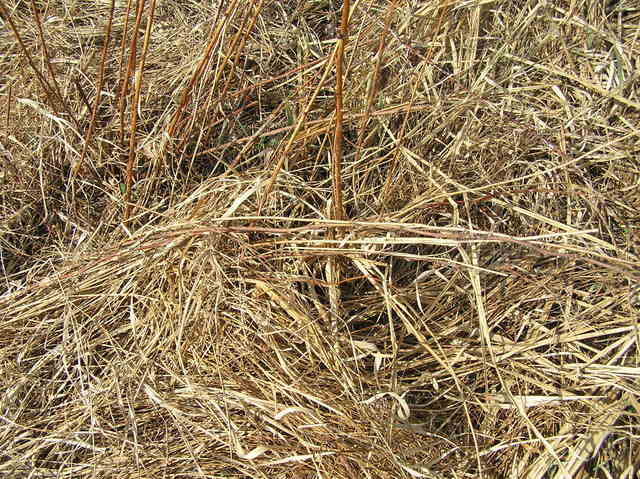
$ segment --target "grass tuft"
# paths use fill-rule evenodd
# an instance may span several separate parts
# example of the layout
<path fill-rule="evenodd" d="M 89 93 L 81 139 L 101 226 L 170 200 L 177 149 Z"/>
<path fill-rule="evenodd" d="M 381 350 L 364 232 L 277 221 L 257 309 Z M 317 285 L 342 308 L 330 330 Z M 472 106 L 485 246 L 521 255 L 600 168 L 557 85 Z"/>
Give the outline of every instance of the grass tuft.
<path fill-rule="evenodd" d="M 639 7 L 636 1 L 490 1 L 320 0 L 200 2 L 99 0 L 94 2 L 0 0 L 0 373 L 0 473 L 3 477 L 448 478 L 635 478 L 639 469 L 640 165 Z"/>

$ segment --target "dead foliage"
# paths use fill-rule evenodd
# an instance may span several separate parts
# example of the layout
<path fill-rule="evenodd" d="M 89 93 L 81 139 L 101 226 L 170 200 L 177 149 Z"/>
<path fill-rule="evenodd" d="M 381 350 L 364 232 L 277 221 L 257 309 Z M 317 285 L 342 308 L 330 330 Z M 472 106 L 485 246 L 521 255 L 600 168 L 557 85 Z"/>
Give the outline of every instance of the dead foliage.
<path fill-rule="evenodd" d="M 634 478 L 638 469 L 640 262 L 640 96 L 640 5 L 637 1 L 537 0 L 493 1 L 319 0 L 198 2 L 161 0 L 3 0 L 0 4 L 1 293 L 0 302 L 0 470 L 3 477 L 136 478 L 169 477 L 477 478 Z"/>

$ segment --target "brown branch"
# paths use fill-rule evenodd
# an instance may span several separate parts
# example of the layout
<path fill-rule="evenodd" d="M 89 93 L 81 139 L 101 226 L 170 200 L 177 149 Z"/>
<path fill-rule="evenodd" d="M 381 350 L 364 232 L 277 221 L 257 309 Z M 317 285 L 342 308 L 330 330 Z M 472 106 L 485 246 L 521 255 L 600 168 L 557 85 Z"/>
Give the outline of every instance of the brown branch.
<path fill-rule="evenodd" d="M 336 124 L 334 134 L 333 156 L 332 168 L 333 200 L 333 208 L 332 219 L 341 220 L 344 218 L 344 212 L 342 188 L 342 170 L 343 136 L 343 77 L 344 51 L 349 33 L 348 25 L 349 19 L 350 0 L 344 0 L 342 5 L 341 22 L 338 38 L 335 62 L 336 66 L 336 82 L 335 93 L 336 103 L 335 107 L 336 115 Z"/>
<path fill-rule="evenodd" d="M 36 66 L 30 53 L 23 41 L 16 26 L 5 7 L 3 2 L 0 0 L 0 15 L 5 18 L 9 24 L 30 66 L 36 75 L 44 90 L 50 105 L 54 109 L 54 113 L 58 116 L 59 112 L 54 101 L 53 101 L 52 97 L 56 97 L 54 90 L 42 73 Z M 61 101 L 60 97 L 55 99 Z"/>
<path fill-rule="evenodd" d="M 104 82 L 105 65 L 110 43 L 113 18 L 115 6 L 115 0 L 111 0 L 110 11 L 105 38 L 105 40 L 102 51 L 100 68 L 96 94 L 93 105 L 89 127 L 85 135 L 83 149 L 79 160 L 75 167 L 72 175 L 74 176 L 81 168 L 85 158 L 89 143 L 91 141 L 95 127 L 97 112 L 100 106 L 101 94 Z M 79 90 L 82 94 L 82 89 Z"/>
<path fill-rule="evenodd" d="M 231 18 L 232 13 L 236 7 L 238 0 L 234 0 L 228 7 L 223 16 L 224 20 L 217 23 L 215 30 L 211 34 L 209 42 L 202 57 L 187 86 L 183 92 L 179 106 L 172 116 L 168 130 L 168 134 L 170 138 L 174 137 L 176 126 L 181 120 L 187 104 L 191 97 L 192 91 L 197 81 L 201 76 L 206 66 L 209 62 L 213 51 L 218 44 L 225 24 L 227 19 Z"/>
<path fill-rule="evenodd" d="M 35 18 L 38 31 L 47 69 L 51 77 L 54 90 L 64 110 L 76 126 L 76 128 L 79 124 L 77 118 L 72 114 L 68 104 L 62 95 L 61 90 L 51 63 L 50 56 L 46 44 L 41 18 L 34 0 L 31 0 L 31 6 Z"/>
<path fill-rule="evenodd" d="M 124 136 L 124 104 L 125 98 L 128 92 L 128 85 L 130 72 L 127 65 L 127 69 L 126 76 L 123 76 L 123 66 L 126 47 L 126 41 L 129 24 L 129 16 L 131 9 L 132 0 L 128 0 L 126 10 L 124 15 L 125 19 L 122 38 L 120 46 L 119 67 L 119 72 L 120 92 L 118 101 L 119 119 L 119 140 L 122 144 Z M 134 31 L 134 36 L 137 34 Z"/>
<path fill-rule="evenodd" d="M 125 202 L 126 202 L 124 218 L 125 222 L 129 220 L 131 212 L 131 196 L 133 169 L 136 157 L 137 137 L 136 139 L 137 123 L 137 114 L 142 84 L 143 73 L 150 39 L 156 4 L 156 0 L 151 0 L 147 21 L 142 55 L 139 67 L 136 74 L 136 81 L 133 100 L 131 107 L 131 120 L 129 150 L 129 157 L 127 167 L 127 172 L 126 195 Z M 132 52 L 135 54 L 135 45 Z"/>

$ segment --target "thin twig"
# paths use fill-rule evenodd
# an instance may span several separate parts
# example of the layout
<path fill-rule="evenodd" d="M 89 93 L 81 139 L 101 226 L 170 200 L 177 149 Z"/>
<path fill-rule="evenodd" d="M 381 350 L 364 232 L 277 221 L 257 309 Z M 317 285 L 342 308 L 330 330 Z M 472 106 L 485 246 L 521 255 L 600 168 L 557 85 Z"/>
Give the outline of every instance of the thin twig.
<path fill-rule="evenodd" d="M 68 116 L 74 123 L 76 127 L 79 125 L 78 120 L 72 113 L 67 102 L 61 92 L 60 86 L 57 80 L 56 74 L 53 68 L 45 39 L 41 18 L 35 3 L 35 0 L 31 0 L 31 5 L 39 35 L 44 56 L 45 63 L 53 84 L 56 95 L 61 103 L 61 104 Z"/>
<path fill-rule="evenodd" d="M 344 54 L 345 47 L 349 36 L 349 20 L 350 0 L 343 0 L 341 16 L 341 21 L 336 51 L 336 82 L 335 95 L 336 105 L 335 107 L 336 119 L 332 160 L 333 204 L 333 219 L 342 220 L 345 214 L 344 210 L 342 188 L 342 165 L 343 143 L 343 76 Z"/>
<path fill-rule="evenodd" d="M 59 115 L 59 111 L 54 100 L 55 97 L 61 105 L 63 103 L 62 99 L 56 95 L 55 89 L 51 86 L 40 70 L 36 66 L 30 53 L 29 50 L 24 43 L 22 38 L 14 22 L 6 9 L 2 0 L 0 0 L 0 12 L 9 24 L 30 66 L 36 75 L 43 89 L 51 107 L 56 115 Z"/>
<path fill-rule="evenodd" d="M 133 0 L 128 0 L 126 9 L 124 15 L 125 19 L 122 38 L 120 44 L 119 67 L 119 76 L 120 92 L 118 98 L 119 126 L 119 142 L 123 144 L 124 138 L 124 125 L 125 121 L 124 116 L 125 101 L 128 93 L 128 89 L 130 74 L 129 64 L 127 62 L 127 68 L 125 73 L 124 69 L 124 62 L 126 50 L 126 43 L 128 31 L 130 13 Z M 134 31 L 134 37 L 137 37 L 137 31 Z"/>
<path fill-rule="evenodd" d="M 134 95 L 131 108 L 131 121 L 130 132 L 129 155 L 127 166 L 125 207 L 124 222 L 129 220 L 132 206 L 131 201 L 131 197 L 133 170 L 136 158 L 137 138 L 137 113 L 139 105 L 143 74 L 151 35 L 151 31 L 155 14 L 156 0 L 151 0 L 151 2 L 148 13 L 146 30 L 145 35 L 141 60 L 135 78 L 136 81 Z M 132 46 L 132 50 L 135 55 L 135 46 Z"/>
<path fill-rule="evenodd" d="M 101 101 L 102 91 L 104 80 L 105 66 L 110 44 L 113 18 L 115 7 L 115 0 L 111 0 L 109 17 L 102 51 L 101 60 L 95 98 L 94 100 L 89 127 L 85 135 L 83 149 L 79 160 L 76 165 L 72 174 L 74 176 L 81 170 L 88 147 L 94 132 L 97 114 Z"/>
<path fill-rule="evenodd" d="M 218 45 L 225 25 L 231 15 L 234 11 L 239 0 L 233 0 L 229 5 L 221 20 L 216 23 L 216 27 L 211 34 L 210 38 L 204 53 L 195 71 L 194 71 L 186 88 L 183 90 L 181 100 L 177 108 L 172 117 L 167 131 L 170 138 L 174 137 L 176 133 L 176 127 L 180 122 L 191 96 L 196 83 L 201 77 L 207 64 L 209 63 L 214 50 Z"/>

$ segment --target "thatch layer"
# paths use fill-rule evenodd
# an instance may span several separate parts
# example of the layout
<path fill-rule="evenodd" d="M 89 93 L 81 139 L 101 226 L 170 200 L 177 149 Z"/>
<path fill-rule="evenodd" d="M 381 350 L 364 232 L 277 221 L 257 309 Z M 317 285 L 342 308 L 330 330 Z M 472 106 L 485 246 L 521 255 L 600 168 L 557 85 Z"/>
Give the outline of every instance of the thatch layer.
<path fill-rule="evenodd" d="M 639 5 L 631 1 L 370 1 L 339 4 L 325 0 L 208 2 L 15 0 L 0 4 L 0 118 L 2 296 L 0 300 L 0 472 L 7 477 L 226 477 L 479 477 L 530 478 L 635 477 L 638 466 L 640 263 Z"/>

